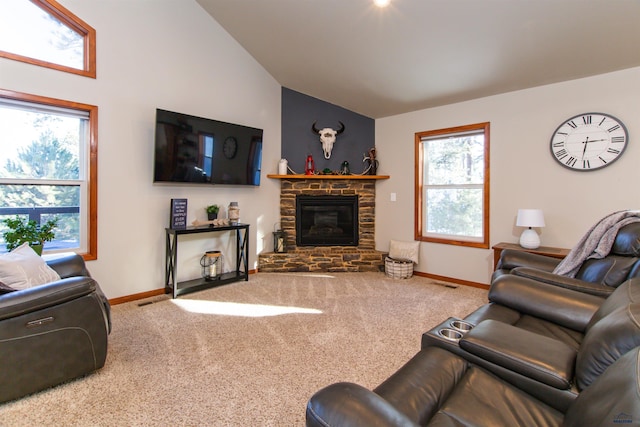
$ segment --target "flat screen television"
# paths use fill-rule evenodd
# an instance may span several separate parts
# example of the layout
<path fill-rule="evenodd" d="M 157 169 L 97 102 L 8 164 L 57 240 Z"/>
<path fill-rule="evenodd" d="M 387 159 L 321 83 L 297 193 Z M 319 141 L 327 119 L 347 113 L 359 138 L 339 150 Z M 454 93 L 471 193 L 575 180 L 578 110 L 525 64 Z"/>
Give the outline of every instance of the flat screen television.
<path fill-rule="evenodd" d="M 260 185 L 263 129 L 261 129 L 157 109 L 156 114 L 154 172 L 154 182 L 159 183 L 222 184 L 229 185 Z"/>

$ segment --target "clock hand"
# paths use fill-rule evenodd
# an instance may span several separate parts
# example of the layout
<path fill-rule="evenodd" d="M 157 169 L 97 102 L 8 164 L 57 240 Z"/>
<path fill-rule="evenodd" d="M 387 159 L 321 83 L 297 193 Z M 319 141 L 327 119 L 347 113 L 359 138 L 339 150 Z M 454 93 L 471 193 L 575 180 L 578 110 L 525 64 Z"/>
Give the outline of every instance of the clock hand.
<path fill-rule="evenodd" d="M 584 146 L 582 155 L 582 159 L 584 159 L 584 158 L 586 151 L 589 140 L 589 138 L 588 136 L 584 142 L 583 141 Z"/>

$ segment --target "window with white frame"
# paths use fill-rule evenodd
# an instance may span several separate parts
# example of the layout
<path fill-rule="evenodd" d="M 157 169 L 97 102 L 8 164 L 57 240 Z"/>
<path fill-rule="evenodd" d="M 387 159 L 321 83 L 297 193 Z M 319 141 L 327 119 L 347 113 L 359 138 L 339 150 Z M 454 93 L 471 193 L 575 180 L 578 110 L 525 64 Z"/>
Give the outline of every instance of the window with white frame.
<path fill-rule="evenodd" d="M 78 103 L 0 90 L 0 221 L 17 216 L 34 220 L 39 224 L 53 218 L 59 219 L 55 239 L 45 245 L 45 251 L 74 251 L 84 254 L 86 259 L 95 259 L 96 245 L 96 231 L 95 210 L 97 206 L 96 176 L 97 158 L 96 124 L 97 120 L 97 107 Z M 0 241 L 0 252 L 5 250 L 5 241 Z M 5 224 L 0 224 L 1 231 Z"/>
<path fill-rule="evenodd" d="M 415 228 L 416 240 L 488 248 L 489 244 L 489 122 L 465 126 L 415 133 L 416 161 L 416 211 Z"/>

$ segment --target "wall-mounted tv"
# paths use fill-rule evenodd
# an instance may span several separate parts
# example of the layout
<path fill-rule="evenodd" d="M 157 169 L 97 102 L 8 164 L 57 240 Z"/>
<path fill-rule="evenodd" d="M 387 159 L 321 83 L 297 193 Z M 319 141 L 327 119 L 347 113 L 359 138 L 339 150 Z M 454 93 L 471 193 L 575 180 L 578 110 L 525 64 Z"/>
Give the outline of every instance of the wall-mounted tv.
<path fill-rule="evenodd" d="M 159 183 L 222 184 L 231 185 L 260 185 L 263 129 L 255 128 L 158 109 L 156 113 L 154 182 Z"/>

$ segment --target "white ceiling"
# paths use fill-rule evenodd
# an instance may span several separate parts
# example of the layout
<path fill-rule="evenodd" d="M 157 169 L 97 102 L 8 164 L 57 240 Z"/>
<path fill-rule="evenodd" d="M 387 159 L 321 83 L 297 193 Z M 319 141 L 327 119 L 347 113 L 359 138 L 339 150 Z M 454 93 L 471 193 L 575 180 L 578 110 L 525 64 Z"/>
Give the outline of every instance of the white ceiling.
<path fill-rule="evenodd" d="M 375 8 L 372 0 L 195 0 L 283 86 L 373 118 L 378 118 L 480 97 L 640 66 L 640 0 L 394 0 L 384 9 Z"/>

